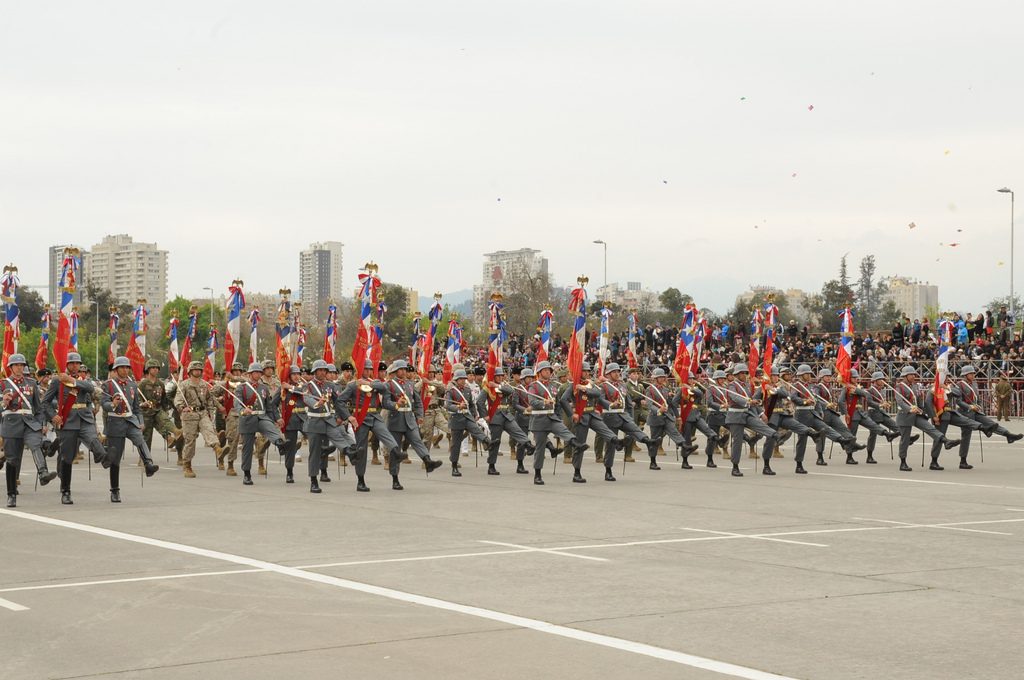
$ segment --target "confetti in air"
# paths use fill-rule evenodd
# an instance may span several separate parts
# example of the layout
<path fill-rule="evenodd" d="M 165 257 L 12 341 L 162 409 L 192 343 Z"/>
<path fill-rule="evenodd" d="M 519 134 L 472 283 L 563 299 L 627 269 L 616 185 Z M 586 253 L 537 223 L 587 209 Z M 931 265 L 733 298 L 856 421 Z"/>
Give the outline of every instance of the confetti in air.
<path fill-rule="evenodd" d="M 912 222 L 908 225 L 910 229 L 914 229 L 916 226 L 917 225 L 913 222 Z"/>

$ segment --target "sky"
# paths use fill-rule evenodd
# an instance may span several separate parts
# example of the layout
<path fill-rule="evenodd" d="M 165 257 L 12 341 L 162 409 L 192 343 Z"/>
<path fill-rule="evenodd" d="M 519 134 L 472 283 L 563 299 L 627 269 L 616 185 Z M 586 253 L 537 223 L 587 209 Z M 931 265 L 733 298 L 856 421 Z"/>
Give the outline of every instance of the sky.
<path fill-rule="evenodd" d="M 542 249 L 558 282 L 569 284 L 582 274 L 603 284 L 603 250 L 593 239 L 608 241 L 608 280 L 688 291 L 699 305 L 724 312 L 749 284 L 819 290 L 847 253 L 854 278 L 861 257 L 875 255 L 878 274 L 909 276 L 938 285 L 942 308 L 975 312 L 1010 285 L 1010 198 L 996 188 L 1024 189 L 1023 5 L 1013 2 L 799 2 L 563 1 L 179 2 L 9 2 L 0 20 L 0 149 L 0 221 L 7 253 L 27 285 L 47 283 L 46 246 L 69 242 L 91 245 L 109 234 L 126 233 L 170 251 L 169 293 L 199 297 L 240 277 L 254 293 L 298 286 L 298 252 L 316 240 L 345 242 L 345 275 L 355 289 L 357 268 L 373 259 L 383 279 L 429 293 L 464 289 L 480 281 L 483 252 L 526 247 Z"/>

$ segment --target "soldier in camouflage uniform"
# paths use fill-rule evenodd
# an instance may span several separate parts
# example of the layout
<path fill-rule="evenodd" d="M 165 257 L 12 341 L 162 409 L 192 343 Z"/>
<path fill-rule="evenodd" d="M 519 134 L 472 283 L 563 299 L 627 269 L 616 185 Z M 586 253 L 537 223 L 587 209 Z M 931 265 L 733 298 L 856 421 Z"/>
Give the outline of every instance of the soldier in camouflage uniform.
<path fill-rule="evenodd" d="M 143 436 L 148 449 L 152 452 L 152 439 L 154 430 L 158 432 L 167 440 L 168 445 L 172 444 L 181 432 L 179 428 L 175 428 L 174 423 L 168 415 L 168 410 L 174 407 L 168 396 L 165 385 L 159 377 L 161 366 L 159 361 L 151 359 L 145 365 L 145 374 L 138 384 L 138 391 L 141 397 L 141 407 L 144 423 Z"/>
<path fill-rule="evenodd" d="M 237 362 L 232 365 L 230 374 L 226 375 L 224 381 L 214 383 L 212 390 L 213 395 L 225 412 L 224 417 L 224 426 L 225 440 L 223 445 L 213 447 L 217 455 L 219 470 L 225 470 L 225 458 L 227 462 L 226 476 L 238 476 L 233 466 L 238 454 L 239 435 L 238 430 L 239 412 L 233 408 L 234 402 L 234 393 L 239 383 L 244 382 L 245 378 L 242 374 L 243 366 Z"/>
<path fill-rule="evenodd" d="M 648 384 L 640 379 L 641 373 L 639 367 L 631 367 L 628 372 L 628 378 L 625 384 L 628 394 L 633 404 L 634 410 L 634 419 L 637 426 L 641 429 L 645 427 L 649 413 L 649 402 L 644 398 Z M 632 452 L 637 445 L 634 439 L 627 437 L 624 449 L 624 461 L 633 462 Z"/>
<path fill-rule="evenodd" d="M 179 383 L 175 399 L 175 406 L 182 415 L 183 433 L 185 444 L 183 455 L 184 476 L 191 479 L 196 476 L 192 468 L 191 462 L 195 454 L 196 442 L 201 432 L 208 447 L 217 443 L 217 436 L 214 430 L 213 421 L 218 405 L 211 392 L 209 384 L 202 379 L 203 364 L 197 361 L 190 363 L 188 368 L 189 378 Z"/>

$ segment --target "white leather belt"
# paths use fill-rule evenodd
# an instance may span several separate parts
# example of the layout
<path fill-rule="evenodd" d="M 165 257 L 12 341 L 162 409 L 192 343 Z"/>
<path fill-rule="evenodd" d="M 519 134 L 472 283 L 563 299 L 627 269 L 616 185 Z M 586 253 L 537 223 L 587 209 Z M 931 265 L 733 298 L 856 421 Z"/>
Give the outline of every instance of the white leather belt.
<path fill-rule="evenodd" d="M 734 408 L 730 407 L 727 412 L 736 413 L 740 413 L 745 412 L 749 409 L 745 408 Z"/>
<path fill-rule="evenodd" d="M 307 412 L 306 415 L 309 418 L 325 418 L 330 417 L 334 414 L 328 413 L 317 413 Z"/>
<path fill-rule="evenodd" d="M 553 410 L 548 409 L 550 410 L 536 410 L 532 412 L 532 415 L 549 415 L 554 413 Z"/>
<path fill-rule="evenodd" d="M 399 413 L 406 412 L 411 412 L 413 408 L 409 407 L 400 407 L 396 409 L 396 412 L 401 412 Z"/>
<path fill-rule="evenodd" d="M 4 416 L 17 414 L 22 415 L 33 415 L 33 411 L 30 409 L 22 409 L 18 410 L 5 411 L 3 414 Z"/>
<path fill-rule="evenodd" d="M 264 415 L 266 411 L 259 411 L 253 410 L 249 415 L 257 416 L 260 415 Z M 241 415 L 245 415 L 244 413 Z"/>
<path fill-rule="evenodd" d="M 125 419 L 133 417 L 134 414 L 129 413 L 125 414 L 121 414 L 110 412 L 106 413 L 107 417 L 110 417 L 125 418 Z"/>
<path fill-rule="evenodd" d="M 813 406 L 795 406 L 795 410 L 813 410 L 816 408 Z"/>
<path fill-rule="evenodd" d="M 624 408 L 610 409 L 612 408 L 608 409 L 605 409 L 604 413 L 623 413 L 625 412 Z"/>

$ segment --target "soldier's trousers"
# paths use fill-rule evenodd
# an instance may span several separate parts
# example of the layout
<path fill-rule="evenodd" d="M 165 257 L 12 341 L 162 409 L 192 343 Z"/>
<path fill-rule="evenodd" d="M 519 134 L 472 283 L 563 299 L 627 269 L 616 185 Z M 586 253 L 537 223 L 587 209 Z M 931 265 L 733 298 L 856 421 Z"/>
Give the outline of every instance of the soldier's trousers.
<path fill-rule="evenodd" d="M 834 432 L 838 435 L 838 441 L 853 439 L 853 435 L 847 426 L 843 417 L 830 410 L 826 410 L 824 416 L 823 422 Z M 820 457 L 824 452 L 825 442 L 825 438 L 820 438 L 816 446 L 816 451 Z M 826 437 L 830 438 L 826 433 Z"/>
<path fill-rule="evenodd" d="M 798 410 L 796 412 L 796 420 L 810 429 L 821 432 L 823 436 L 819 441 L 816 450 L 820 459 L 823 456 L 825 439 L 843 444 L 848 440 L 815 414 L 813 410 Z M 804 437 L 802 443 L 799 437 L 796 447 L 796 462 L 802 462 L 806 446 L 806 437 Z"/>
<path fill-rule="evenodd" d="M 707 419 L 708 426 L 715 434 L 719 433 L 721 429 L 725 424 L 725 418 L 724 414 L 717 412 L 710 412 Z M 709 439 L 706 445 L 705 454 L 710 457 L 713 456 L 717 443 Z"/>
<path fill-rule="evenodd" d="M 350 458 L 355 467 L 357 476 L 362 477 L 365 473 L 367 462 L 367 453 L 370 434 L 372 433 L 379 442 L 384 445 L 387 451 L 392 452 L 396 450 L 398 446 L 391 434 L 387 429 L 385 421 L 373 414 L 367 414 L 362 423 L 357 430 L 355 439 L 356 451 Z"/>
<path fill-rule="evenodd" d="M 647 412 L 636 411 L 637 414 L 635 418 L 635 423 L 641 431 L 646 426 L 647 418 Z M 623 451 L 624 451 L 624 455 L 631 455 L 636 439 L 631 436 L 627 436 L 625 439 Z"/>
<path fill-rule="evenodd" d="M 508 432 L 510 443 L 515 442 L 524 445 L 529 445 L 529 439 L 516 422 L 503 417 L 503 424 L 499 425 L 489 424 L 490 445 L 488 449 L 488 465 L 495 465 L 497 460 L 501 439 L 503 432 Z"/>
<path fill-rule="evenodd" d="M 453 464 L 458 463 L 461 451 L 462 442 L 468 433 L 474 440 L 487 444 L 489 440 L 487 435 L 476 422 L 467 418 L 465 428 L 461 428 L 457 429 L 453 427 L 451 431 L 450 460 Z"/>
<path fill-rule="evenodd" d="M 745 423 L 726 423 L 731 433 L 731 448 L 730 453 L 731 461 L 734 467 L 738 467 L 741 458 L 744 441 L 744 430 L 749 429 L 756 433 L 764 436 L 774 445 L 776 432 L 759 418 L 747 413 L 745 419 Z"/>
<path fill-rule="evenodd" d="M 150 450 L 146 444 L 142 430 L 136 426 L 129 425 L 125 437 L 119 437 L 107 436 L 107 446 L 106 448 L 107 456 L 112 466 L 120 466 L 123 458 L 126 440 L 130 441 L 137 449 L 140 456 L 147 465 L 152 465 L 153 461 Z"/>
<path fill-rule="evenodd" d="M 58 458 L 58 472 L 61 483 L 61 492 L 70 491 L 70 486 L 72 471 L 72 464 L 78 451 L 80 444 L 84 444 L 89 451 L 93 453 L 94 461 L 100 463 L 106 456 L 106 451 L 98 438 L 95 425 L 91 423 L 81 423 L 79 430 L 58 429 L 57 436 L 59 449 Z"/>
<path fill-rule="evenodd" d="M 239 417 L 234 410 L 226 417 L 225 424 L 225 432 L 226 436 L 225 443 L 225 449 L 227 453 L 227 461 L 232 462 L 236 460 L 238 454 L 239 434 L 238 429 Z M 293 460 L 296 448 L 294 446 L 291 452 Z"/>
<path fill-rule="evenodd" d="M 945 436 L 950 425 L 960 427 L 961 435 L 961 443 L 959 448 L 960 458 L 966 458 L 967 457 L 973 432 L 981 429 L 981 424 L 956 412 L 951 412 L 949 420 L 941 420 L 937 429 Z M 931 452 L 932 459 L 937 459 L 941 452 L 943 443 L 939 440 L 934 440 L 932 445 Z"/>
<path fill-rule="evenodd" d="M 641 441 L 646 442 L 647 436 L 628 415 L 612 414 L 620 416 L 617 420 L 613 419 L 610 422 L 602 419 L 606 426 L 615 434 L 621 432 L 625 434 L 627 438 L 631 438 L 636 441 Z M 606 451 L 604 463 L 607 468 L 613 467 L 614 461 L 614 446 L 610 445 L 606 448 L 611 450 L 610 454 Z M 628 449 L 624 450 L 629 453 Z"/>
<path fill-rule="evenodd" d="M 291 473 L 294 467 L 296 453 L 300 437 L 303 433 L 298 430 L 286 430 L 283 436 L 287 444 L 284 451 L 285 459 L 284 463 L 287 472 Z M 226 431 L 226 422 L 225 424 L 225 433 Z"/>
<path fill-rule="evenodd" d="M 534 459 L 533 466 L 535 471 L 540 471 L 543 467 L 547 452 L 548 437 L 552 435 L 564 442 L 567 446 L 578 443 L 584 443 L 578 441 L 575 436 L 561 421 L 547 420 L 544 425 L 551 429 L 540 431 L 536 430 L 532 431 L 534 436 Z"/>
<path fill-rule="evenodd" d="M 326 433 L 305 433 L 308 442 L 307 465 L 308 476 L 313 478 L 326 469 L 327 457 L 323 452 L 327 447 L 327 441 L 336 447 L 338 456 L 346 455 L 347 451 L 357 444 L 357 439 L 351 436 L 346 429 L 335 424 L 328 423 Z M 351 458 L 357 469 L 357 474 L 362 475 L 357 460 L 357 455 L 352 453 Z M 364 441 L 362 456 L 362 470 L 365 471 L 365 443 Z M 294 461 L 294 453 L 291 457 Z"/>
<path fill-rule="evenodd" d="M 921 415 L 917 415 L 913 426 L 900 426 L 901 437 L 899 447 L 899 456 L 901 460 L 906 459 L 910 444 L 913 429 L 916 428 L 920 430 L 934 441 L 945 439 L 943 433 L 938 430 L 927 417 Z"/>
<path fill-rule="evenodd" d="M 717 436 L 717 431 L 711 428 L 708 422 L 698 413 L 696 420 L 689 420 L 683 423 L 682 437 L 685 443 L 689 445 L 694 436 L 694 431 L 698 430 L 702 433 L 709 439 L 714 436 Z M 679 442 L 675 442 L 679 446 Z"/>
<path fill-rule="evenodd" d="M 591 413 L 588 424 L 581 422 L 575 424 L 574 431 L 576 443 L 581 444 L 586 442 L 588 437 L 588 429 L 595 432 L 595 441 L 605 440 L 604 463 L 606 467 L 612 467 L 614 463 L 616 435 L 608 426 L 603 419 Z M 583 453 L 580 446 L 574 446 L 572 454 L 572 467 L 579 469 L 582 465 Z"/>
<path fill-rule="evenodd" d="M 220 443 L 214 428 L 212 419 L 204 414 L 187 413 L 182 415 L 182 425 L 184 444 L 182 457 L 184 462 L 191 462 L 195 455 L 197 440 L 201 432 L 207 446 L 212 447 L 214 443 Z"/>
<path fill-rule="evenodd" d="M 420 430 L 421 440 L 428 443 L 434 435 L 434 428 L 450 436 L 450 431 L 448 427 L 448 421 L 444 409 L 438 407 L 425 409 L 423 421 L 420 425 Z"/>
<path fill-rule="evenodd" d="M 650 425 L 651 434 L 650 439 L 657 440 L 666 435 L 677 446 L 689 445 L 689 441 L 679 430 L 673 417 L 665 416 L 663 425 Z M 648 447 L 648 453 L 653 459 L 657 454 L 657 448 L 650 444 Z M 684 428 L 690 424 L 685 422 Z"/>
<path fill-rule="evenodd" d="M 898 431 L 898 427 L 894 419 L 888 414 L 879 410 L 871 410 L 868 415 L 876 424 L 883 428 L 893 431 Z M 885 433 L 872 430 L 867 441 L 867 453 L 869 456 L 873 454 L 878 435 Z"/>
<path fill-rule="evenodd" d="M 281 453 L 287 454 L 288 444 L 277 426 L 269 417 L 264 415 L 259 417 L 257 421 L 258 432 L 264 436 L 268 441 L 278 447 Z M 250 472 L 257 432 L 242 434 L 242 454 L 241 469 L 245 472 Z M 211 430 L 213 425 L 207 421 Z"/>
<path fill-rule="evenodd" d="M 1005 397 L 997 397 L 997 420 L 1005 419 L 1008 422 L 1010 418 L 1010 402 L 1009 395 Z"/>
<path fill-rule="evenodd" d="M 34 431 L 26 428 L 23 438 L 3 438 L 3 448 L 6 459 L 7 490 L 9 495 L 17 495 L 17 481 L 20 471 L 24 448 L 28 447 L 32 456 L 38 474 L 44 474 L 48 472 L 45 456 L 41 448 L 42 437 L 41 432 Z"/>
<path fill-rule="evenodd" d="M 996 435 L 1005 437 L 1011 434 L 1007 429 L 999 425 L 998 422 L 986 415 L 979 412 L 973 414 L 973 419 L 979 424 L 979 428 L 988 436 Z"/>
<path fill-rule="evenodd" d="M 146 412 L 143 417 L 145 427 L 143 434 L 146 445 L 151 452 L 152 450 L 152 442 L 153 432 L 157 431 L 164 437 L 174 432 L 174 423 L 164 410 L 159 410 L 151 412 Z"/>
<path fill-rule="evenodd" d="M 798 447 L 802 439 L 805 450 L 806 446 L 806 439 L 811 433 L 810 429 L 791 416 L 783 415 L 778 422 L 778 431 L 786 430 L 788 434 L 784 436 L 787 438 L 792 434 L 796 434 L 798 438 L 797 443 Z M 769 438 L 765 440 L 762 449 L 762 457 L 766 462 L 773 456 L 776 441 Z M 781 436 L 777 434 L 777 439 L 780 443 L 785 439 Z M 803 458 L 801 453 L 798 462 L 802 462 Z"/>
<path fill-rule="evenodd" d="M 400 448 L 404 449 L 411 447 L 421 460 L 426 460 L 429 456 L 429 451 L 418 429 L 413 430 L 391 431 L 392 435 Z M 389 472 L 394 476 L 399 475 L 400 465 L 402 460 L 407 458 L 407 454 L 397 457 L 389 457 Z"/>

